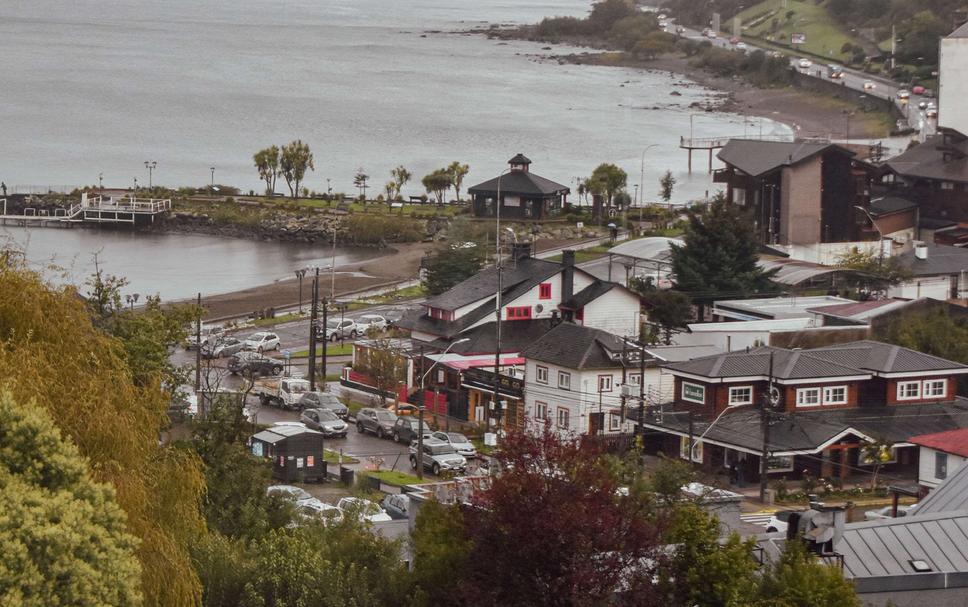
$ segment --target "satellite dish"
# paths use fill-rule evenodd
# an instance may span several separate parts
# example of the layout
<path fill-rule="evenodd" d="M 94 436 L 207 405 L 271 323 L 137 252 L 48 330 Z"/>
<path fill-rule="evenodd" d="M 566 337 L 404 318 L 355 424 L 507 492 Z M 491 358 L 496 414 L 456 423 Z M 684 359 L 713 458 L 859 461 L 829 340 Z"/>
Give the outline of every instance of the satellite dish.
<path fill-rule="evenodd" d="M 539 314 L 544 311 L 542 310 L 544 309 L 542 304 L 537 304 L 535 307 L 535 312 Z"/>
<path fill-rule="evenodd" d="M 769 398 L 771 405 L 775 406 L 780 403 L 781 394 L 780 390 L 775 386 L 771 386 L 769 393 Z"/>

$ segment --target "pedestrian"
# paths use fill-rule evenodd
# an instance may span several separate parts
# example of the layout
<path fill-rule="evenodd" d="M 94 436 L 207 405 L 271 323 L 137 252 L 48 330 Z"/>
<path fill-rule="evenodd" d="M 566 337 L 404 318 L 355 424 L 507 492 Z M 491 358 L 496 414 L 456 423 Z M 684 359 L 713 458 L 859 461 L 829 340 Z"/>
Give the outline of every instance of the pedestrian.
<path fill-rule="evenodd" d="M 735 461 L 730 464 L 729 471 L 729 480 L 732 485 L 737 485 L 739 477 L 738 468 Z"/>

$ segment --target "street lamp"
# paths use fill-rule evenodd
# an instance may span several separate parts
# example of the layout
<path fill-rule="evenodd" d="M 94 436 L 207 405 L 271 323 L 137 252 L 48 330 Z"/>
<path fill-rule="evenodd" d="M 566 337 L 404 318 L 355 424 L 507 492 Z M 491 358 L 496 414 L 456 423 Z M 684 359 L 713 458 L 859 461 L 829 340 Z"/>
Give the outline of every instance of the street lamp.
<path fill-rule="evenodd" d="M 419 417 L 418 422 L 418 444 L 416 460 L 418 478 L 423 478 L 423 434 L 425 403 L 425 379 L 434 368 L 452 348 L 458 344 L 470 341 L 469 337 L 453 341 L 440 356 L 421 377 L 420 384 L 420 398 L 424 401 L 418 408 Z M 435 382 L 435 388 L 434 405 L 436 410 L 438 390 Z"/>
<path fill-rule="evenodd" d="M 641 161 L 640 172 L 641 170 L 640 178 L 642 196 L 644 199 L 644 164 L 646 152 L 650 149 L 658 146 L 660 144 L 649 144 L 643 151 L 641 157 Z M 639 203 L 640 214 L 639 221 L 642 222 L 642 209 L 643 205 L 641 199 Z M 692 121 L 693 115 L 690 113 L 690 139 L 692 139 Z"/>
<path fill-rule="evenodd" d="M 295 270 L 295 274 L 299 282 L 299 312 L 301 315 L 303 311 L 302 306 L 302 282 L 304 277 L 307 272 L 308 268 L 303 268 Z"/>
<path fill-rule="evenodd" d="M 153 171 L 157 166 L 157 161 L 145 161 L 144 165 L 148 171 L 149 175 L 149 189 L 153 189 L 153 183 L 152 179 Z"/>
<path fill-rule="evenodd" d="M 214 191 L 214 176 L 215 168 L 217 167 L 212 166 L 211 168 L 210 166 L 211 176 L 211 189 L 213 193 Z"/>

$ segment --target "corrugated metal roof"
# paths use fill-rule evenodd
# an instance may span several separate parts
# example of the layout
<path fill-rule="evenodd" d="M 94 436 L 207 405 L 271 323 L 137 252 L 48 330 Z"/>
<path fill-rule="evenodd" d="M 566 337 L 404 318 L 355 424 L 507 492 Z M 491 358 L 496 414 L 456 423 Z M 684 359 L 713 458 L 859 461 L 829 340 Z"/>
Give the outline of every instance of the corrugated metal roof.
<path fill-rule="evenodd" d="M 679 239 L 663 237 L 647 237 L 624 242 L 610 249 L 609 253 L 643 260 L 667 262 L 672 258 L 670 250 L 672 245 L 681 246 L 685 243 Z"/>
<path fill-rule="evenodd" d="M 918 517 L 944 512 L 968 510 L 968 465 L 963 465 L 946 479 L 925 498 L 920 502 L 915 510 L 910 516 Z"/>

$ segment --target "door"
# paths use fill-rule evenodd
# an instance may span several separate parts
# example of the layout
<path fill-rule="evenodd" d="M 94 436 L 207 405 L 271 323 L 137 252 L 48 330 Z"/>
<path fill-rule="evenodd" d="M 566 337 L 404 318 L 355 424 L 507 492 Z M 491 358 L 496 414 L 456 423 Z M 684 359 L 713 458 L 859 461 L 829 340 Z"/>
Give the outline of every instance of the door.
<path fill-rule="evenodd" d="M 603 414 L 595 413 L 591 413 L 589 416 L 589 426 L 588 435 L 596 435 L 603 430 Z"/>

